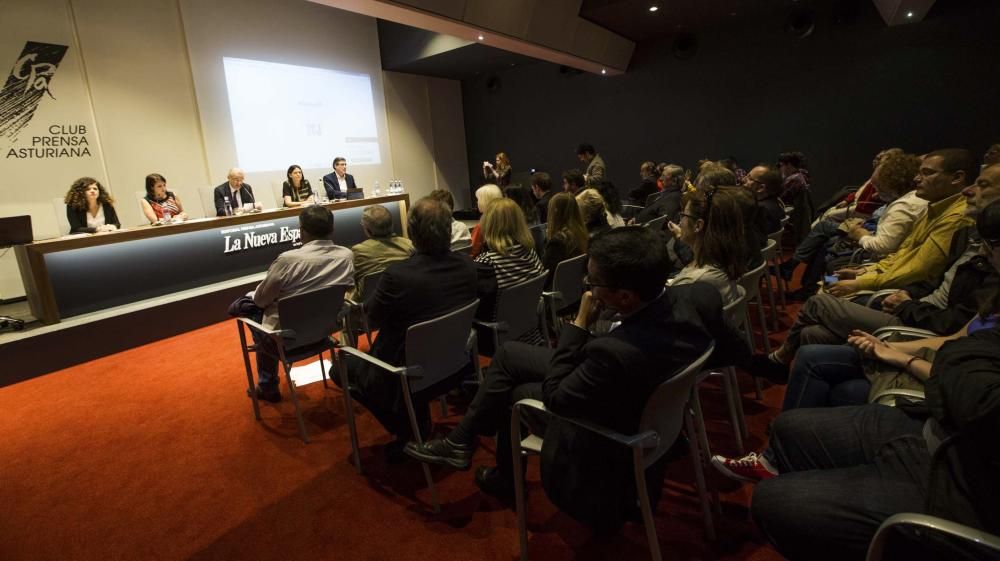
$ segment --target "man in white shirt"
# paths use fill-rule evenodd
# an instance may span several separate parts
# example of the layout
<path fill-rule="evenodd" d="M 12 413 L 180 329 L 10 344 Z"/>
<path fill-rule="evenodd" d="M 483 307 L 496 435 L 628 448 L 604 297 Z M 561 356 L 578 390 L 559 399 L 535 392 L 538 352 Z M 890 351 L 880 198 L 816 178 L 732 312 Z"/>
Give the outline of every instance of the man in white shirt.
<path fill-rule="evenodd" d="M 307 291 L 333 285 L 354 286 L 353 254 L 350 249 L 335 244 L 332 240 L 334 225 L 332 212 L 321 206 L 307 206 L 299 216 L 302 246 L 282 253 L 271 265 L 266 276 L 253 292 L 253 303 L 264 310 L 262 324 L 269 330 L 280 329 L 277 302 L 283 298 Z M 259 399 L 276 402 L 281 400 L 278 384 L 276 350 L 269 338 L 260 337 L 257 344 L 269 352 L 257 352 L 258 380 L 257 394 Z"/>
<path fill-rule="evenodd" d="M 323 181 L 327 196 L 331 200 L 342 199 L 346 199 L 348 194 L 348 190 L 357 188 L 354 177 L 350 174 L 346 173 L 347 166 L 346 159 L 342 157 L 336 157 L 333 162 L 334 172 L 324 176 Z"/>
<path fill-rule="evenodd" d="M 252 188 L 249 184 L 244 183 L 245 176 L 243 170 L 239 168 L 231 168 L 227 175 L 227 182 L 216 187 L 214 191 L 214 200 L 217 216 L 226 216 L 225 203 L 225 198 L 229 199 L 231 210 L 241 208 L 247 204 L 252 204 L 254 209 L 258 210 L 262 209 L 262 204 L 256 202 Z"/>

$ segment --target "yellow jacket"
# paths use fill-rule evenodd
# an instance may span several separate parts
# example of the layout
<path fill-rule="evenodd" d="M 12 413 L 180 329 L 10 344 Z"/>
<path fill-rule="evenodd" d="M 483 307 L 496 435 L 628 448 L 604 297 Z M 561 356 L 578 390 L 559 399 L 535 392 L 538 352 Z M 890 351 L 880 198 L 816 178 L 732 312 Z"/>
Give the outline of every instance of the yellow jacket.
<path fill-rule="evenodd" d="M 905 239 L 896 252 L 884 258 L 857 279 L 859 290 L 880 290 L 886 288 L 899 288 L 921 279 L 934 278 L 943 273 L 946 265 L 951 240 L 956 230 L 972 224 L 972 220 L 964 215 L 967 204 L 965 197 L 959 193 L 951 197 L 929 204 L 925 215 L 913 227 L 909 236 Z"/>

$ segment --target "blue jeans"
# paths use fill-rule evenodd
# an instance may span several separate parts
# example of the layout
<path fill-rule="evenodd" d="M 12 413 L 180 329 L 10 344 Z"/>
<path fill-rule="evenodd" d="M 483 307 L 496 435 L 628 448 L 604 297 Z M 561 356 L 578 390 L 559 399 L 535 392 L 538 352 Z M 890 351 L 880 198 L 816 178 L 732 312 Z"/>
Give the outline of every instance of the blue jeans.
<path fill-rule="evenodd" d="M 867 403 L 870 385 L 863 372 L 861 356 L 855 348 L 844 345 L 806 345 L 799 348 L 788 383 L 782 407 L 783 411 L 800 408 L 833 407 L 849 405 L 861 405 Z"/>
<path fill-rule="evenodd" d="M 931 458 L 921 432 L 923 422 L 911 418 L 898 409 L 881 405 L 865 405 L 854 407 L 799 409 L 783 412 L 773 423 L 770 444 L 773 458 L 770 463 L 780 471 L 780 476 L 758 483 L 752 499 L 751 512 L 756 523 L 781 554 L 790 560 L 863 559 L 869 542 L 880 524 L 892 514 L 903 512 L 925 512 Z"/>

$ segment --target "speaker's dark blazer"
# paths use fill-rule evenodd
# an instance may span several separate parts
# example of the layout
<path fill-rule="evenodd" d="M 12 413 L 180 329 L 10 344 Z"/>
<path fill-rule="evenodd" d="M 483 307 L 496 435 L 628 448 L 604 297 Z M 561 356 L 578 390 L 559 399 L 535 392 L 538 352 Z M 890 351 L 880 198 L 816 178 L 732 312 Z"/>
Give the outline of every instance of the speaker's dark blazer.
<path fill-rule="evenodd" d="M 574 326 L 565 327 L 543 384 L 544 403 L 547 409 L 561 416 L 584 419 L 625 434 L 637 433 L 646 401 L 658 385 L 676 374 L 699 356 L 713 340 L 717 347 L 708 365 L 743 365 L 749 362 L 750 350 L 744 338 L 723 319 L 721 297 L 716 289 L 704 283 L 666 288 L 661 297 L 623 321 L 609 333 L 595 338 L 586 331 Z M 629 450 L 566 422 L 550 422 L 545 433 L 542 460 L 543 483 L 550 499 L 570 514 L 584 521 L 599 525 L 618 525 L 636 503 Z"/>
<path fill-rule="evenodd" d="M 231 191 L 228 181 L 216 187 L 214 191 L 214 200 L 217 216 L 225 216 L 224 201 L 224 197 L 230 197 Z M 243 204 L 250 203 L 256 203 L 252 188 L 249 184 L 243 183 L 240 190 L 240 199 Z M 235 200 L 230 199 L 231 206 L 235 207 Z"/>
<path fill-rule="evenodd" d="M 347 198 L 347 193 L 340 190 L 339 182 L 336 175 L 336 171 L 323 176 L 323 183 L 328 198 L 332 200 L 337 199 L 343 199 Z M 356 189 L 357 187 L 353 175 L 349 174 L 345 174 L 345 178 L 348 189 Z"/>

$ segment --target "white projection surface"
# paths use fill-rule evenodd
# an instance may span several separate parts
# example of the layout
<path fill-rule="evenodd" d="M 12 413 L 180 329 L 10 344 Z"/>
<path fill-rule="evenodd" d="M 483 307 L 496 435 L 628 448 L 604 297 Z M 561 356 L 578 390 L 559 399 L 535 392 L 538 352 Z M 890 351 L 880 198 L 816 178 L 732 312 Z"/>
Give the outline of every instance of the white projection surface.
<path fill-rule="evenodd" d="M 248 171 L 284 171 L 290 164 L 297 164 L 306 169 L 330 168 L 333 157 L 344 156 L 352 166 L 381 163 L 372 87 L 370 76 L 317 68 L 235 58 L 223 57 L 234 136 L 239 166 Z"/>

